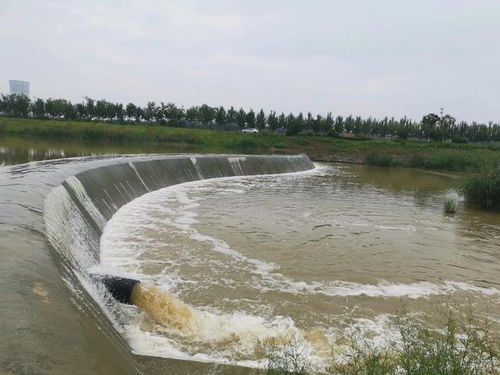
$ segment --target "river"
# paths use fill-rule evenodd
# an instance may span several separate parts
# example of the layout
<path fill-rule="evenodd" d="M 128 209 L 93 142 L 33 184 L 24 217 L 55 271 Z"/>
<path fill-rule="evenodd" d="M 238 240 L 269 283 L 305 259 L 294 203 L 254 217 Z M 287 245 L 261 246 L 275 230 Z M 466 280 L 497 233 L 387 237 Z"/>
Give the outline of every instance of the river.
<path fill-rule="evenodd" d="M 0 239 L 1 320 L 0 369 L 7 373 L 87 374 L 140 373 L 204 373 L 211 362 L 236 364 L 238 373 L 265 363 L 265 344 L 288 332 L 306 343 L 308 353 L 318 364 L 345 341 L 348 331 L 355 327 L 378 343 L 388 336 L 387 319 L 403 306 L 436 322 L 442 305 L 469 306 L 495 323 L 500 320 L 500 215 L 467 208 L 461 204 L 456 215 L 443 214 L 443 198 L 457 188 L 456 176 L 408 169 L 381 168 L 342 164 L 317 164 L 315 170 L 281 175 L 223 178 L 188 182 L 155 190 L 126 203 L 103 225 L 98 263 L 89 265 L 90 272 L 103 272 L 137 278 L 159 290 L 144 297 L 143 308 L 121 307 L 117 318 L 78 276 L 69 277 L 71 265 L 47 242 L 44 223 L 45 197 L 65 179 L 88 170 L 127 163 L 141 164 L 156 156 L 113 156 L 109 154 L 165 151 L 156 149 L 90 147 L 46 142 L 39 148 L 10 140 L 0 145 L 0 185 Z M 168 297 L 169 314 L 157 310 L 156 292 Z M 15 165 L 29 160 L 89 155 L 89 157 Z M 80 177 L 90 195 L 89 182 Z"/>

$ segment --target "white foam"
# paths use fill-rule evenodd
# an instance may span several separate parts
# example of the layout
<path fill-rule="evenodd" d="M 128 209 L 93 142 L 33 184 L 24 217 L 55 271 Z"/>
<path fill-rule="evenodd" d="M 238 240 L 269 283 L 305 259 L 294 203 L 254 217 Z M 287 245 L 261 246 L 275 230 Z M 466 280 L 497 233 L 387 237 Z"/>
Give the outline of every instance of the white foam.
<path fill-rule="evenodd" d="M 499 290 L 495 288 L 484 288 L 461 282 L 451 281 L 445 281 L 440 284 L 428 282 L 404 283 L 391 283 L 383 281 L 377 284 L 365 284 L 340 280 L 329 282 L 306 282 L 291 279 L 279 273 L 279 265 L 248 257 L 234 249 L 225 241 L 199 232 L 193 226 L 197 221 L 196 209 L 199 205 L 196 198 L 190 197 L 190 192 L 198 191 L 204 187 L 213 188 L 213 181 L 202 180 L 173 186 L 147 194 L 122 207 L 109 222 L 104 230 L 101 247 L 103 254 L 103 259 L 110 260 L 108 256 L 116 256 L 116 251 L 122 254 L 117 263 L 127 264 L 127 259 L 139 257 L 131 255 L 136 251 L 143 252 L 136 247 L 144 248 L 144 243 L 147 239 L 143 237 L 138 238 L 138 246 L 133 246 L 133 250 L 122 249 L 121 237 L 124 233 L 127 238 L 127 227 L 136 222 L 141 227 L 151 225 L 151 221 L 157 221 L 159 225 L 165 224 L 172 225 L 183 232 L 190 239 L 209 244 L 214 251 L 244 263 L 250 268 L 252 273 L 259 275 L 263 278 L 256 288 L 273 289 L 295 294 L 320 294 L 328 296 L 337 296 L 400 297 L 405 297 L 413 299 L 462 291 L 491 295 L 500 294 Z M 380 225 L 380 229 L 393 230 L 403 230 L 416 231 L 413 226 L 390 227 Z M 161 219 L 150 215 L 151 209 L 160 208 L 164 211 Z M 245 179 L 246 177 L 230 177 L 216 180 L 235 179 Z M 177 204 L 176 208 L 168 207 L 169 201 Z M 352 226 L 364 226 L 364 223 L 348 223 Z M 318 172 L 324 171 L 318 167 Z M 126 241 L 123 245 L 127 246 Z"/>
<path fill-rule="evenodd" d="M 464 282 L 446 281 L 439 283 L 424 282 L 406 283 L 390 283 L 383 281 L 376 284 L 366 284 L 339 280 L 330 282 L 307 282 L 293 279 L 279 273 L 279 265 L 248 257 L 232 248 L 227 242 L 199 232 L 194 226 L 197 222 L 197 209 L 199 202 L 192 193 L 204 189 L 213 189 L 213 181 L 203 180 L 173 186 L 146 194 L 122 207 L 106 225 L 101 240 L 102 262 L 101 271 L 125 272 L 124 276 L 131 275 L 145 281 L 149 279 L 171 291 L 178 285 L 189 282 L 176 274 L 163 274 L 152 276 L 141 275 L 138 270 L 143 262 L 140 258 L 143 253 L 148 250 L 148 238 L 140 230 L 157 228 L 167 225 L 176 229 L 192 240 L 208 244 L 211 250 L 226 257 L 224 260 L 258 276 L 246 282 L 260 291 L 275 290 L 295 294 L 319 294 L 331 297 L 364 296 L 375 298 L 399 298 L 404 297 L 414 299 L 453 293 L 459 291 L 489 295 L 500 294 L 499 289 L 478 287 Z M 206 307 L 195 308 L 191 307 L 195 317 L 197 341 L 222 340 L 229 335 L 234 334 L 242 337 L 241 348 L 251 348 L 257 340 L 263 340 L 287 329 L 297 332 L 294 322 L 289 318 L 279 317 L 268 319 L 239 312 L 229 314 L 211 311 Z M 126 336 L 135 354 L 224 363 L 232 363 L 229 353 L 191 355 L 179 349 L 175 340 L 143 330 L 140 325 L 141 319 L 131 320 L 126 329 Z M 379 341 L 373 341 L 378 345 L 382 345 L 386 334 L 387 316 L 380 316 L 374 320 L 359 320 L 356 324 L 364 330 L 369 330 L 376 333 Z M 415 231 L 414 226 L 386 226 L 380 225 L 378 229 L 390 230 Z M 221 190 L 230 193 L 245 193 L 247 186 L 241 183 L 236 190 L 233 186 Z M 261 361 L 242 361 L 237 364 L 253 367 L 262 367 L 265 363 Z M 227 177 L 215 181 L 238 179 L 243 182 L 247 177 Z M 313 173 L 325 173 L 325 168 L 317 168 Z M 167 259 L 173 265 L 180 265 L 173 259 Z M 216 266 L 224 267 L 222 262 Z M 132 229 L 133 239 L 129 236 Z M 361 226 L 369 224 L 356 223 Z"/>

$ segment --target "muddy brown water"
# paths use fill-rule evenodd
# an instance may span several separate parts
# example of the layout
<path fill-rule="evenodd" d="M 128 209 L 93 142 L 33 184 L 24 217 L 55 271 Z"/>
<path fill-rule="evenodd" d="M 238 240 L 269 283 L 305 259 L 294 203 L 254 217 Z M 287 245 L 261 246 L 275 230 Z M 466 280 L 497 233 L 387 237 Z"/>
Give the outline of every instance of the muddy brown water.
<path fill-rule="evenodd" d="M 176 316 L 184 323 L 180 329 L 177 320 L 152 322 L 146 317 L 140 318 L 131 311 L 130 341 L 140 352 L 150 355 L 200 357 L 200 353 L 214 361 L 230 361 L 243 365 L 255 365 L 266 358 L 261 345 L 285 334 L 292 334 L 305 341 L 314 360 L 331 356 L 332 348 L 338 351 L 354 326 L 377 344 L 391 337 L 388 321 L 402 307 L 439 326 L 447 307 L 464 311 L 470 308 L 497 326 L 500 308 L 500 215 L 466 208 L 462 203 L 456 215 L 443 214 L 443 203 L 447 195 L 453 194 L 458 182 L 456 176 L 405 169 L 392 169 L 350 165 L 319 165 L 314 173 L 202 181 L 167 188 L 139 198 L 121 209 L 106 226 L 102 240 L 103 266 L 122 271 L 156 285 L 171 295 L 169 317 Z M 185 303 L 193 310 L 187 322 Z M 146 341 L 152 336 L 159 340 L 152 345 Z"/>
<path fill-rule="evenodd" d="M 171 187 L 140 198 L 121 209 L 107 225 L 103 241 L 102 267 L 143 279 L 173 298 L 190 318 L 191 325 L 187 331 L 155 322 L 134 308 L 128 309 L 124 329 L 118 336 L 101 315 L 93 313 L 100 308 L 89 296 L 75 297 L 75 291 L 61 280 L 61 264 L 43 236 L 42 202 L 49 189 L 71 174 L 113 158 L 104 144 L 99 150 L 78 143 L 78 151 L 61 143 L 44 142 L 40 148 L 16 139 L 0 145 L 0 184 L 0 273 L 1 287 L 0 325 L 3 338 L 0 342 L 0 370 L 11 374 L 165 373 L 205 373 L 208 367 L 200 361 L 230 362 L 253 366 L 264 355 L 258 344 L 289 329 L 302 335 L 317 354 L 327 347 L 340 345 L 347 328 L 356 325 L 383 339 L 385 319 L 403 305 L 436 320 L 443 302 L 470 307 L 497 323 L 500 319 L 500 215 L 461 207 L 456 215 L 445 215 L 442 211 L 444 197 L 456 188 L 457 180 L 454 176 L 404 169 L 377 168 L 354 165 L 323 165 L 314 173 L 205 181 Z M 29 160 L 92 155 L 83 159 L 15 165 Z M 117 153 L 141 152 L 140 148 L 112 150 Z M 186 361 L 168 358 L 192 358 Z"/>

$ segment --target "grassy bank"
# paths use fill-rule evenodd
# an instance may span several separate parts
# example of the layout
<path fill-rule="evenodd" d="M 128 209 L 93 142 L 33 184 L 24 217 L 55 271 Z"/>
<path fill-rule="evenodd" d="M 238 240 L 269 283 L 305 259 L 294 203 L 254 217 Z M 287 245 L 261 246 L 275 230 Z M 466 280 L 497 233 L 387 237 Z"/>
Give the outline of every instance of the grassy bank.
<path fill-rule="evenodd" d="M 485 145 L 406 141 L 360 140 L 313 136 L 287 136 L 267 133 L 255 134 L 194 129 L 176 128 L 152 125 L 116 125 L 105 123 L 57 121 L 22 119 L 0 118 L 0 136 L 13 136 L 32 139 L 41 139 L 89 142 L 102 142 L 114 144 L 175 145 L 190 151 L 222 153 L 305 153 L 314 161 L 334 161 L 360 163 L 385 166 L 401 166 L 460 171 L 472 168 L 477 168 L 485 162 L 500 161 L 500 145 L 496 144 Z"/>

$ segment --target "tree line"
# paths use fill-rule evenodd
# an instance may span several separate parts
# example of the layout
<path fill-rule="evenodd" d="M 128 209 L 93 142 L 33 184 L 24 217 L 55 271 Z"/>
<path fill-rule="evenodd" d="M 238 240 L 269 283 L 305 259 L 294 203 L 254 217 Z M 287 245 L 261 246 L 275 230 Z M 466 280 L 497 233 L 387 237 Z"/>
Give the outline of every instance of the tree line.
<path fill-rule="evenodd" d="M 97 100 L 87 97 L 82 102 L 73 103 L 65 99 L 31 99 L 23 95 L 2 95 L 0 97 L 0 114 L 9 117 L 76 121 L 101 121 L 119 124 L 156 124 L 174 127 L 208 128 L 222 130 L 240 130 L 246 128 L 256 128 L 262 131 L 282 132 L 288 135 L 307 134 L 337 136 L 345 133 L 368 137 L 396 137 L 404 139 L 422 139 L 440 141 L 450 140 L 454 142 L 483 142 L 500 141 L 500 125 L 496 123 L 481 124 L 477 123 L 457 122 L 455 118 L 449 115 L 427 114 L 420 121 L 414 121 L 405 117 L 398 119 L 385 117 L 380 119 L 370 117 L 364 118 L 357 116 L 333 116 L 331 112 L 325 116 L 299 113 L 298 115 L 280 113 L 249 110 L 209 106 L 205 104 L 186 108 L 177 106 L 173 103 L 162 103 L 149 102 L 143 107 L 130 103 L 125 106 L 120 103 L 114 103 L 104 100 Z"/>

